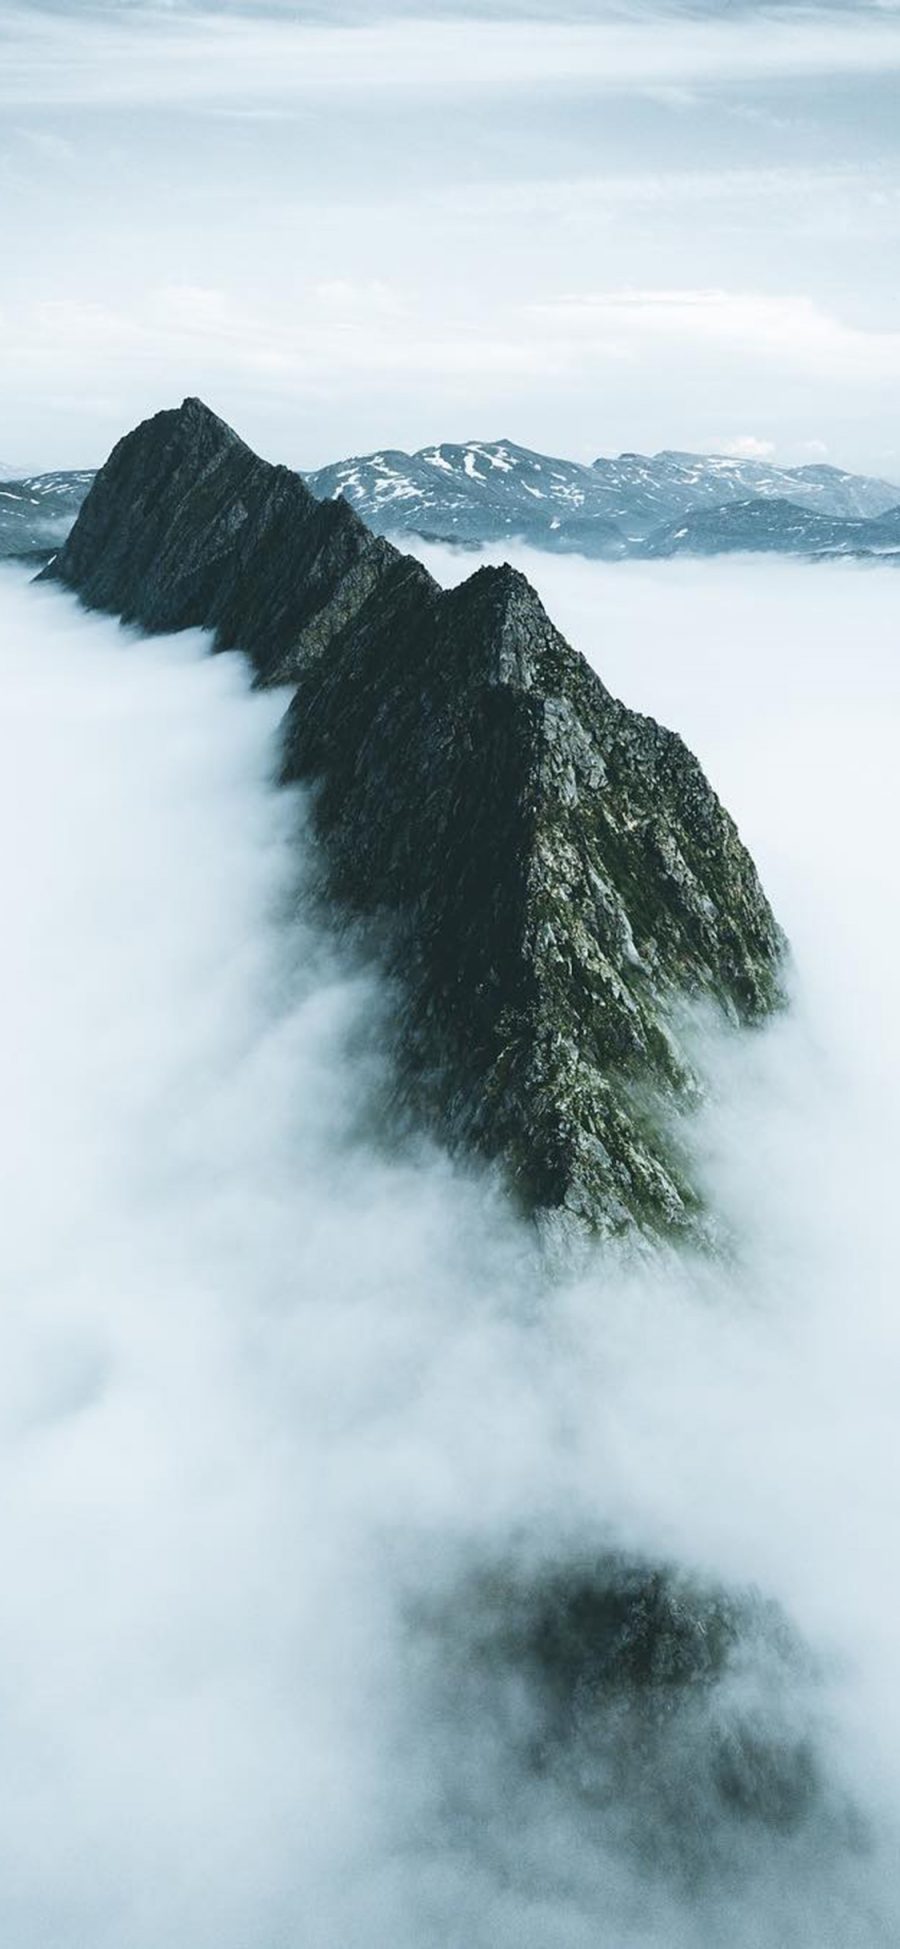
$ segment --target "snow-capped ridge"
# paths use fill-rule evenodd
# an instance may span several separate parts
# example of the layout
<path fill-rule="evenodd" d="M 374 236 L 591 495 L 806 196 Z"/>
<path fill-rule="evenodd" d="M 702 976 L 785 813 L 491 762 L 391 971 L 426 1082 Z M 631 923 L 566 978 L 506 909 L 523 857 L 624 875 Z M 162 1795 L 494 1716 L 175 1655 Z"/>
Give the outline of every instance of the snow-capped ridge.
<path fill-rule="evenodd" d="M 649 456 L 632 450 L 584 463 L 548 455 L 505 439 L 431 443 L 413 453 L 387 449 L 322 468 L 306 477 L 314 492 L 326 499 L 343 494 L 369 524 L 382 533 L 411 533 L 468 545 L 518 539 L 540 548 L 614 556 L 643 551 L 648 539 L 701 512 L 756 500 L 787 502 L 832 521 L 860 522 L 881 517 L 900 502 L 900 487 L 819 462 L 788 469 L 768 460 L 666 449 Z M 789 527 L 782 523 L 782 546 L 794 547 Z"/>

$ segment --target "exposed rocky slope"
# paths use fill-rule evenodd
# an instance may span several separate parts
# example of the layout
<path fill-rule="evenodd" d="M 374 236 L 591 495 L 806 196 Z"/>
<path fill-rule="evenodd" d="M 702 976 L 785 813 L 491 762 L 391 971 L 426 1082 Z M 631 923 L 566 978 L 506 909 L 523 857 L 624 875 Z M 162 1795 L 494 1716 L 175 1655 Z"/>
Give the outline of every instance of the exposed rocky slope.
<path fill-rule="evenodd" d="M 199 400 L 187 399 L 180 408 L 160 413 L 120 441 L 96 478 L 70 537 L 47 572 L 77 588 L 86 603 L 158 632 L 199 625 L 214 630 L 217 648 L 243 646 L 263 681 L 285 681 L 306 652 L 321 649 L 358 608 L 396 551 L 370 534 L 345 502 L 318 503 L 296 472 L 264 462 Z"/>
<path fill-rule="evenodd" d="M 672 1144 L 670 1110 L 691 1081 L 676 1027 L 685 996 L 708 996 L 733 1020 L 756 1020 L 777 1001 L 781 939 L 747 852 L 696 761 L 677 736 L 619 704 L 552 626 L 526 579 L 509 569 L 483 569 L 453 591 L 443 593 L 421 566 L 370 535 L 345 501 L 318 503 L 296 475 L 263 462 L 198 401 L 190 400 L 127 435 L 98 476 L 69 540 L 48 571 L 93 604 L 157 631 L 207 625 L 219 646 L 242 645 L 262 682 L 291 681 L 297 688 L 285 722 L 284 776 L 317 782 L 314 804 L 331 894 L 351 916 L 374 923 L 380 951 L 402 984 L 397 1073 L 402 1101 L 455 1142 L 501 1159 L 527 1208 L 566 1212 L 593 1229 L 676 1227 L 690 1220 L 697 1196 Z"/>
<path fill-rule="evenodd" d="M 690 1214 L 695 1198 L 674 1156 L 661 1105 L 689 1081 L 674 1029 L 677 998 L 708 993 L 736 1018 L 758 1018 L 775 1000 L 779 938 L 748 855 L 695 760 L 676 736 L 620 705 L 554 629 L 525 578 L 508 568 L 482 569 L 453 592 L 442 593 L 420 567 L 400 559 L 326 658 L 304 668 L 286 722 L 286 775 L 321 779 L 316 808 L 337 892 L 356 912 L 391 912 L 390 960 L 408 990 L 403 1073 L 435 1103 L 453 1134 L 507 1160 L 527 1205 L 567 1209 L 592 1224 L 679 1224 Z"/>

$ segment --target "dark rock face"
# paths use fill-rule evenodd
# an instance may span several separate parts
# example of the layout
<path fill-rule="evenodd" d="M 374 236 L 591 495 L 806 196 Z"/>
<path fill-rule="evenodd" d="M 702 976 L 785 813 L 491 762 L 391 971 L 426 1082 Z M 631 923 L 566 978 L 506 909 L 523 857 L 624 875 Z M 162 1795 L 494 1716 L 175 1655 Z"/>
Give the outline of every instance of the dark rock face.
<path fill-rule="evenodd" d="M 284 725 L 284 778 L 316 782 L 315 811 L 331 895 L 354 917 L 375 924 L 380 950 L 404 988 L 397 1063 L 398 1095 L 453 1142 L 501 1160 L 527 1209 L 561 1211 L 592 1230 L 677 1228 L 689 1222 L 698 1201 L 667 1131 L 668 1109 L 691 1082 L 674 1026 L 685 996 L 710 997 L 732 1020 L 755 1021 L 776 1003 L 782 940 L 737 831 L 681 739 L 621 705 L 552 627 L 528 581 L 508 568 L 482 570 L 446 594 L 420 566 L 371 536 L 344 502 L 317 503 L 297 476 L 262 461 L 196 400 L 157 416 L 121 442 L 99 475 L 67 544 L 49 570 L 93 604 L 156 631 L 205 624 L 220 647 L 241 645 L 264 683 L 290 679 L 297 688 Z"/>
<path fill-rule="evenodd" d="M 593 1227 L 682 1225 L 697 1203 L 665 1135 L 659 1104 L 689 1081 L 671 1024 L 676 997 L 711 995 L 735 1019 L 756 1020 L 776 1001 L 780 938 L 748 855 L 694 758 L 676 736 L 619 704 L 552 626 L 526 579 L 509 568 L 480 570 L 457 589 L 443 594 L 418 565 L 400 560 L 326 656 L 304 668 L 285 725 L 285 776 L 321 780 L 316 807 L 336 893 L 355 911 L 392 916 L 389 953 L 409 997 L 401 1069 L 453 1136 L 505 1160 L 527 1206 L 564 1210 Z"/>
<path fill-rule="evenodd" d="M 67 543 L 45 573 L 75 587 L 87 604 L 158 632 L 200 625 L 215 630 L 217 648 L 243 647 L 264 682 L 286 681 L 308 650 L 322 648 L 360 606 L 395 551 L 371 535 L 345 503 L 319 503 L 293 471 L 264 462 L 198 400 L 189 399 L 178 409 L 160 413 L 120 441 L 97 477 Z"/>

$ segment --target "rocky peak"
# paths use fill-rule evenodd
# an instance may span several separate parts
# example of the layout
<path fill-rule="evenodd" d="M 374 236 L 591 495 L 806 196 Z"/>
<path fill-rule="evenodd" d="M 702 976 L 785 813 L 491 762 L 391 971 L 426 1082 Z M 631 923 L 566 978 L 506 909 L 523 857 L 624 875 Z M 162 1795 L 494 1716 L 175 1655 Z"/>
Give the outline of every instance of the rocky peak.
<path fill-rule="evenodd" d="M 445 593 L 421 565 L 372 536 L 344 501 L 317 502 L 296 475 L 262 461 L 198 400 L 158 415 L 121 441 L 93 485 L 71 536 L 49 571 L 92 603 L 154 630 L 207 626 L 217 647 L 242 646 L 263 682 L 291 681 L 295 692 L 284 723 L 284 779 L 309 781 L 331 900 L 369 934 L 404 995 L 397 1019 L 396 1094 L 404 1109 L 457 1145 L 499 1160 L 526 1209 L 560 1213 L 593 1230 L 680 1228 L 693 1220 L 698 1195 L 672 1141 L 670 1111 L 691 1081 L 677 1026 L 686 996 L 706 996 L 734 1021 L 758 1019 L 777 1001 L 782 942 L 748 854 L 696 761 L 675 735 L 620 704 L 554 627 L 526 577 L 508 566 L 484 568 Z"/>
<path fill-rule="evenodd" d="M 262 683 L 288 680 L 292 661 L 319 650 L 362 601 L 394 550 L 370 534 L 346 502 L 319 503 L 296 472 L 263 461 L 199 399 L 187 398 L 180 408 L 161 412 L 121 440 L 97 476 L 70 537 L 46 573 L 77 588 L 85 602 L 155 631 L 201 626 L 215 631 L 216 647 L 246 647 Z"/>

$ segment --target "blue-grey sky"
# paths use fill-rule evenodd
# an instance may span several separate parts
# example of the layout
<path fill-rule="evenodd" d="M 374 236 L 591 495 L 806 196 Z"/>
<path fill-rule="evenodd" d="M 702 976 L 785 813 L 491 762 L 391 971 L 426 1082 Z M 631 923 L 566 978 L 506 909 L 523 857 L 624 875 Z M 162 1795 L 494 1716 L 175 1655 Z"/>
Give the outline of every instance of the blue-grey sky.
<path fill-rule="evenodd" d="M 67 5 L 0 3 L 0 456 L 15 465 L 90 464 L 138 417 L 196 390 L 270 455 L 307 465 L 375 446 L 500 435 L 574 455 L 669 446 L 770 452 L 791 461 L 825 457 L 900 478 L 898 227 L 900 220 L 900 8 L 894 4 L 622 4 L 495 0 L 438 6 L 401 0 L 309 5 L 126 0 Z"/>

